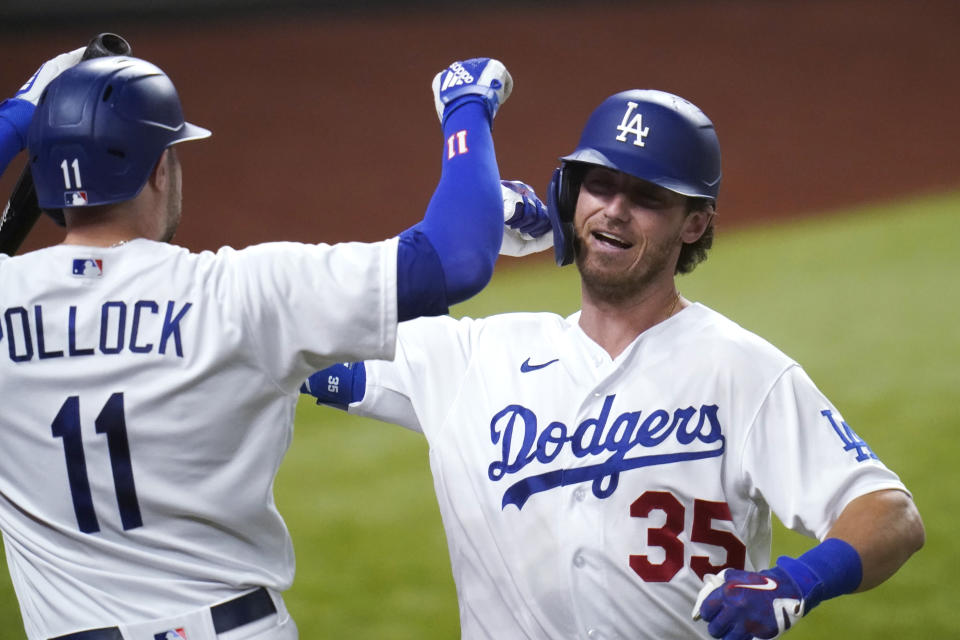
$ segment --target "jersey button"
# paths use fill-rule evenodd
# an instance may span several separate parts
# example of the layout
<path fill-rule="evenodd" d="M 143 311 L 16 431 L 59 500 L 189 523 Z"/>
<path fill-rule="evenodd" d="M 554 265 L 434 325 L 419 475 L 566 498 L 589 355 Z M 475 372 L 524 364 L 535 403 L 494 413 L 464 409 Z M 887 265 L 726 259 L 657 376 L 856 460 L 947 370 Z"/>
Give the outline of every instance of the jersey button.
<path fill-rule="evenodd" d="M 582 487 L 578 487 L 574 493 L 574 497 L 576 501 L 581 502 L 585 499 L 586 495 L 586 490 Z"/>
<path fill-rule="evenodd" d="M 582 568 L 586 563 L 586 561 L 582 554 L 578 552 L 574 555 L 573 562 L 574 566 L 578 568 Z"/>

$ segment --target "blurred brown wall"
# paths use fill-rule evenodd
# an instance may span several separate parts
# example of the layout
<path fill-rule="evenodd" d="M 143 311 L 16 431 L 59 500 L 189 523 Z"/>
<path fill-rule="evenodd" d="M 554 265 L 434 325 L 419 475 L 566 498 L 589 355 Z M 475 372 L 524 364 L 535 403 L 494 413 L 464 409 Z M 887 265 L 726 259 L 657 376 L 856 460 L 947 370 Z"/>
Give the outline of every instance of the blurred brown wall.
<path fill-rule="evenodd" d="M 721 224 L 731 226 L 771 217 L 791 217 L 903 195 L 960 187 L 960 165 L 953 155 L 960 144 L 960 37 L 960 4 L 954 0 L 815 0 L 806 2 L 702 2 L 566 5 L 561 8 L 383 11 L 347 14 L 309 13 L 179 21 L 131 22 L 6 32 L 0 73 L 0 95 L 11 95 L 44 58 L 82 44 L 97 31 L 115 31 L 129 38 L 136 54 L 162 66 L 178 86 L 188 119 L 215 131 L 212 139 L 182 147 L 185 208 L 178 242 L 196 250 L 282 239 L 311 241 L 376 240 L 398 232 L 419 219 L 438 177 L 442 143 L 430 88 L 431 77 L 453 59 L 484 55 L 503 59 L 516 79 L 515 93 L 498 116 L 494 130 L 503 177 L 525 179 L 543 193 L 557 157 L 573 149 L 586 116 L 605 96 L 626 88 L 659 88 L 683 95 L 700 106 L 715 122 L 723 149 L 725 174 L 719 206 Z M 28 241 L 27 249 L 60 241 L 60 231 L 45 219 Z M 9 194 L 24 156 L 0 179 L 0 194 Z"/>

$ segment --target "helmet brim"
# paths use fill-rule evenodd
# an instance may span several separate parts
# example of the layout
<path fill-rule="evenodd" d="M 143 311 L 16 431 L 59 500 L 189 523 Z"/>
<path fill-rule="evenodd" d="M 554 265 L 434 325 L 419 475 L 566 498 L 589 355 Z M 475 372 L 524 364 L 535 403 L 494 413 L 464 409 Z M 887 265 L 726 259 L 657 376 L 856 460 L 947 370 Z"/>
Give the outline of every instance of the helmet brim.
<path fill-rule="evenodd" d="M 632 157 L 628 160 L 611 158 L 595 149 L 589 148 L 581 148 L 559 159 L 565 163 L 576 163 L 601 166 L 642 179 L 684 196 L 710 199 L 715 201 L 715 195 L 707 188 L 697 188 L 697 186 L 688 184 L 669 175 L 656 162 L 644 161 Z M 625 167 L 631 167 L 633 171 L 625 170 Z"/>
<path fill-rule="evenodd" d="M 212 135 L 212 131 L 185 121 L 181 133 L 174 142 L 175 143 L 194 140 L 198 140 L 208 138 Z"/>

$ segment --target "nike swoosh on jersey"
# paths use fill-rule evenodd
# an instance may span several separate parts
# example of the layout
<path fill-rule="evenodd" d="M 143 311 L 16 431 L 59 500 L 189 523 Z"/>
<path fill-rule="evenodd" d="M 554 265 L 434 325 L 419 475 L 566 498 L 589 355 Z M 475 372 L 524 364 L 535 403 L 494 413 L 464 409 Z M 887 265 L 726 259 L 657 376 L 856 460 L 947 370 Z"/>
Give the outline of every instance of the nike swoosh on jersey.
<path fill-rule="evenodd" d="M 765 582 L 762 584 L 739 584 L 729 585 L 733 588 L 739 588 L 759 590 L 774 590 L 779 586 L 777 582 L 769 577 L 765 577 Z"/>
<path fill-rule="evenodd" d="M 534 371 L 548 366 L 558 361 L 558 359 L 554 359 L 541 364 L 530 364 L 530 358 L 527 358 L 521 365 L 520 369 L 522 373 Z"/>

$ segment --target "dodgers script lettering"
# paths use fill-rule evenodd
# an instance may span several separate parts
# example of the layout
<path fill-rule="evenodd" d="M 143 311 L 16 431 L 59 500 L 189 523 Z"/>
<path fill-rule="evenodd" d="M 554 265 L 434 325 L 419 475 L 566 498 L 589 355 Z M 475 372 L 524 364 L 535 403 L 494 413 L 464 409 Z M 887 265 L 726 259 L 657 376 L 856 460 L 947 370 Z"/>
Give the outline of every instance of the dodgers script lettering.
<path fill-rule="evenodd" d="M 488 476 L 491 481 L 499 481 L 535 463 L 545 465 L 551 463 L 567 448 L 577 458 L 593 457 L 598 459 L 597 464 L 566 469 L 554 469 L 525 478 L 508 487 L 504 494 L 502 508 L 512 504 L 520 509 L 533 494 L 572 484 L 592 482 L 593 495 L 602 499 L 611 496 L 618 486 L 620 473 L 638 468 L 720 456 L 724 453 L 725 441 L 718 415 L 719 407 L 713 404 L 675 409 L 672 413 L 663 409 L 623 412 L 611 420 L 610 413 L 617 395 L 613 394 L 606 397 L 598 417 L 585 419 L 574 429 L 560 421 L 553 421 L 540 431 L 537 415 L 530 409 L 518 404 L 509 405 L 494 415 L 490 423 L 491 443 L 500 445 L 501 457 L 489 465 Z M 669 452 L 636 455 L 638 446 L 641 451 L 655 449 L 673 437 Z"/>

